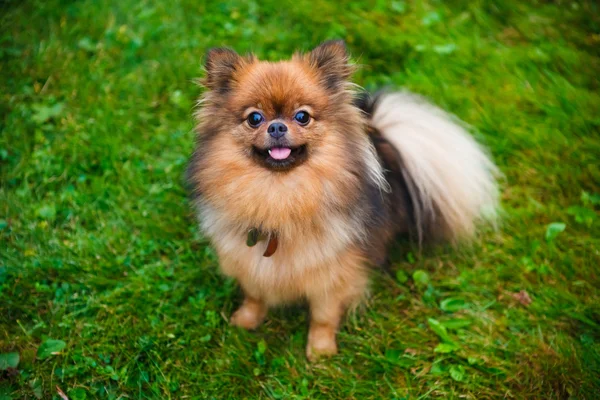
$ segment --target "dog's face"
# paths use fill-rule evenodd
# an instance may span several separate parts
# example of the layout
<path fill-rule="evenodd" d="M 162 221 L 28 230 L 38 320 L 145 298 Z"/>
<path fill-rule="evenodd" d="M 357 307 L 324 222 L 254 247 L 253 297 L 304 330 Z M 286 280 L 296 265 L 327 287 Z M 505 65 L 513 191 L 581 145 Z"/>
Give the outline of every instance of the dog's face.
<path fill-rule="evenodd" d="M 274 172 L 289 171 L 301 165 L 313 157 L 326 157 L 327 136 L 338 134 L 345 129 L 345 125 L 360 122 L 360 117 L 351 105 L 351 97 L 348 90 L 348 79 L 352 71 L 344 44 L 340 41 L 332 41 L 323 44 L 307 54 L 297 54 L 289 61 L 272 63 L 259 61 L 253 56 L 241 56 L 229 49 L 213 49 L 208 54 L 206 64 L 207 77 L 204 82 L 209 91 L 205 96 L 205 107 L 201 113 L 204 130 L 216 135 L 230 135 L 234 140 L 229 143 L 237 148 L 231 150 L 232 155 L 246 157 L 258 166 Z"/>

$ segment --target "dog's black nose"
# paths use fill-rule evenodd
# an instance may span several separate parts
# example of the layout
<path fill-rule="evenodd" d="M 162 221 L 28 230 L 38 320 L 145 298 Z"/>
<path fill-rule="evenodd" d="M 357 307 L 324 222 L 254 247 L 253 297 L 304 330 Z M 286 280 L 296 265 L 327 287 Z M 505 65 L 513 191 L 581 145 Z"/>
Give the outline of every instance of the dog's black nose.
<path fill-rule="evenodd" d="M 276 139 L 282 137 L 288 130 L 287 126 L 284 124 L 280 122 L 273 122 L 268 128 L 268 132 L 270 136 Z"/>

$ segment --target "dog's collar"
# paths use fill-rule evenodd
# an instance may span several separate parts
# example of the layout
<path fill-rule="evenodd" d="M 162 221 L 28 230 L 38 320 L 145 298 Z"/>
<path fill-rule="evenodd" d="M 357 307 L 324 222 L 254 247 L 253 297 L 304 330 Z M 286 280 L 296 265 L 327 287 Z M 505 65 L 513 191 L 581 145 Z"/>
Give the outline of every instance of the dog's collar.
<path fill-rule="evenodd" d="M 266 250 L 263 254 L 264 257 L 270 257 L 274 254 L 277 249 L 278 245 L 278 241 L 277 236 L 274 232 L 269 233 L 265 233 L 261 231 L 257 228 L 251 228 L 248 232 L 246 244 L 250 247 L 255 246 L 258 242 L 263 240 L 268 239 Z"/>

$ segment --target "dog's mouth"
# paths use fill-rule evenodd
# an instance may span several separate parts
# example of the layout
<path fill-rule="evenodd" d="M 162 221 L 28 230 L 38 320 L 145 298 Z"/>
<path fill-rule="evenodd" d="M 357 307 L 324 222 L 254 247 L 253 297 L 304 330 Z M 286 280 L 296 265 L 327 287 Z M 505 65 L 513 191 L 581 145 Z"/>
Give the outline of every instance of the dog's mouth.
<path fill-rule="evenodd" d="M 253 146 L 253 152 L 254 158 L 267 168 L 274 170 L 288 170 L 299 165 L 307 159 L 307 145 L 301 145 L 296 147 L 286 146 L 275 146 L 264 149 Z"/>

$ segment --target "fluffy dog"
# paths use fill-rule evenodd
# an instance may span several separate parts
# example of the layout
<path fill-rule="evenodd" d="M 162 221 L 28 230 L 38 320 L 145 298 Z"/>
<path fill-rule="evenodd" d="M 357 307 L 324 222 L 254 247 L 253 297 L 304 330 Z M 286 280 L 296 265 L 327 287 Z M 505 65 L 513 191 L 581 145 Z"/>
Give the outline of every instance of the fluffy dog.
<path fill-rule="evenodd" d="M 344 311 L 363 296 L 368 283 L 369 267 L 383 262 L 386 257 L 386 247 L 396 234 L 412 234 L 418 241 L 441 240 L 456 241 L 473 235 L 480 221 L 496 214 L 498 192 L 495 178 L 496 168 L 486 153 L 455 119 L 416 96 L 408 93 L 385 93 L 374 96 L 358 91 L 349 80 L 354 69 L 342 41 L 328 41 L 306 54 L 295 54 L 289 61 L 273 62 L 260 61 L 253 55 L 242 56 L 227 48 L 210 49 L 206 58 L 205 92 L 199 103 L 196 148 L 189 164 L 188 175 L 202 230 L 210 239 L 218 254 L 222 271 L 238 281 L 245 295 L 243 303 L 231 318 L 231 324 L 253 330 L 262 322 L 271 306 L 304 300 L 309 304 L 311 317 L 306 351 L 309 359 L 337 353 L 336 332 Z"/>

